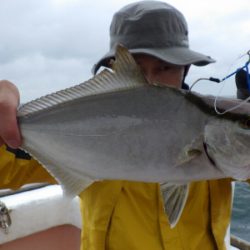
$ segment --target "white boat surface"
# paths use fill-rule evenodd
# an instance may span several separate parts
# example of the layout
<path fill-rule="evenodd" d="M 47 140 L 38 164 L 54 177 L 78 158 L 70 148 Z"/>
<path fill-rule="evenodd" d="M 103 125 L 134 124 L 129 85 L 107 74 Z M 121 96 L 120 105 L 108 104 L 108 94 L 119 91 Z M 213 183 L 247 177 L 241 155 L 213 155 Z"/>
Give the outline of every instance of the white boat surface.
<path fill-rule="evenodd" d="M 2 230 L 0 230 L 0 250 L 35 250 L 60 250 L 79 250 L 80 248 L 81 217 L 78 198 L 70 200 L 64 197 L 60 186 L 56 185 L 52 185 L 3 197 L 0 200 L 6 205 L 10 212 L 12 223 L 7 234 Z M 244 242 L 234 236 L 234 243 L 239 246 L 242 247 L 239 243 L 243 244 L 243 248 L 237 248 L 230 245 L 230 229 L 228 232 L 226 239 L 228 250 L 244 249 L 250 249 L 250 245 L 244 245 Z"/>

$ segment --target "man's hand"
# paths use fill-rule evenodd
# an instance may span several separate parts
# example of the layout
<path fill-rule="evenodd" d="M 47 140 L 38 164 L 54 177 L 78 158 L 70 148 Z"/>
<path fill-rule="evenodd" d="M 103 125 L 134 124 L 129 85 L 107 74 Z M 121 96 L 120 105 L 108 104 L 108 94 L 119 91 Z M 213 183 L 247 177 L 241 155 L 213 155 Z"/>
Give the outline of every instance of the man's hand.
<path fill-rule="evenodd" d="M 19 98 L 20 100 L 19 92 L 16 86 L 12 83 L 8 81 L 4 80 L 3 80 L 1 81 L 0 82 L 0 146 L 4 144 L 4 143 L 8 145 L 9 147 L 16 148 L 20 146 L 21 144 L 21 137 L 16 117 L 17 108 L 19 104 Z"/>

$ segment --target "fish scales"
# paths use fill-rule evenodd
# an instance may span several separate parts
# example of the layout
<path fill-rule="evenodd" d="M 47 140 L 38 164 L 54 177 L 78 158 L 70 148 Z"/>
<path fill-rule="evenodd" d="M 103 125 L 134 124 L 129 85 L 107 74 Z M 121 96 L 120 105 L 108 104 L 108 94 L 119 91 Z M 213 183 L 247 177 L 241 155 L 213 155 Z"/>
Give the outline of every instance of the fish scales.
<path fill-rule="evenodd" d="M 181 95 L 173 91 L 170 98 L 168 92 L 157 87 L 145 86 L 116 93 L 108 93 L 101 96 L 92 96 L 60 105 L 55 109 L 51 108 L 45 112 L 40 112 L 21 121 L 22 134 L 26 135 L 24 141 L 28 151 L 32 151 L 32 144 L 28 147 L 29 139 L 38 138 L 39 150 L 43 150 L 42 156 L 55 158 L 57 166 L 69 167 L 76 170 L 84 164 L 86 173 L 94 179 L 123 179 L 153 182 L 174 181 L 187 181 L 194 180 L 196 173 L 182 176 L 174 169 L 180 165 L 177 154 L 199 134 L 201 134 L 206 120 L 204 114 L 195 106 L 187 104 Z M 172 119 L 176 114 L 184 111 L 180 120 Z M 196 127 L 189 134 L 185 133 L 187 126 Z M 186 134 L 182 137 L 178 136 L 180 131 Z M 171 166 L 170 170 L 165 166 Z"/>

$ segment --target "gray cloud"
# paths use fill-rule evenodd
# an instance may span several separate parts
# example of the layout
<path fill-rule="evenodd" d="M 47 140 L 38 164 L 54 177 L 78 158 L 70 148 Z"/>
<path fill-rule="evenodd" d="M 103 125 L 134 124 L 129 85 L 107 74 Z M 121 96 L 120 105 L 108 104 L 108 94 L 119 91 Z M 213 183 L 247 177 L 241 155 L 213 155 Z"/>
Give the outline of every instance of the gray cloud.
<path fill-rule="evenodd" d="M 64 87 L 84 81 L 91 76 L 90 71 L 92 66 L 108 47 L 108 37 L 107 32 L 111 16 L 107 14 L 107 18 L 100 8 L 95 8 L 87 1 L 82 1 L 74 5 L 60 6 L 53 4 L 53 1 L 9 0 L 2 0 L 0 3 L 0 30 L 1 34 L 0 47 L 0 74 L 1 78 L 7 78 L 17 84 L 21 92 L 22 101 L 26 101 L 39 96 Z M 92 15 L 95 9 L 96 15 Z"/>
<path fill-rule="evenodd" d="M 99 2 L 87 0 L 72 1 L 46 0 L 41 1 L 25 0 L 0 0 L 0 78 L 9 79 L 17 84 L 21 93 L 22 101 L 26 101 L 47 93 L 82 82 L 91 76 L 90 70 L 92 66 L 108 49 L 108 29 L 113 13 L 125 4 L 132 1 L 122 0 L 118 1 L 112 0 Z M 199 1 L 169 0 L 186 14 L 190 29 L 190 40 L 192 49 L 196 50 L 209 55 L 217 59 L 217 63 L 206 67 L 192 67 L 187 79 L 190 83 L 199 77 L 210 76 L 222 77 L 229 72 L 230 66 L 240 64 L 236 59 L 250 48 L 248 42 L 250 34 L 249 26 L 250 22 L 249 14 L 250 8 L 246 6 L 242 0 L 238 0 L 238 5 L 229 9 L 220 9 L 221 5 L 217 6 L 213 4 L 207 5 Z M 203 82 L 195 90 L 205 93 L 217 94 L 220 87 L 213 83 Z M 231 79 L 223 90 L 223 94 L 230 95 L 235 93 L 234 83 Z"/>
<path fill-rule="evenodd" d="M 0 52 L 1 56 L 0 61 L 4 63 L 17 58 L 24 56 L 26 57 L 30 55 L 39 54 L 51 58 L 56 58 L 60 59 L 72 57 L 79 58 L 86 56 L 94 57 L 95 50 L 90 48 L 97 47 L 100 42 L 105 35 L 102 29 L 98 30 L 94 23 L 98 24 L 98 16 L 93 15 L 93 10 L 88 5 L 83 3 L 77 6 L 71 6 L 71 8 L 57 8 L 50 3 L 52 1 L 29 1 L 25 0 L 19 1 L 10 0 L 11 4 L 15 1 L 16 5 L 8 5 L 0 8 L 1 24 L 0 28 L 1 32 Z M 0 5 L 8 1 L 3 0 Z M 105 45 L 108 41 L 104 41 Z"/>

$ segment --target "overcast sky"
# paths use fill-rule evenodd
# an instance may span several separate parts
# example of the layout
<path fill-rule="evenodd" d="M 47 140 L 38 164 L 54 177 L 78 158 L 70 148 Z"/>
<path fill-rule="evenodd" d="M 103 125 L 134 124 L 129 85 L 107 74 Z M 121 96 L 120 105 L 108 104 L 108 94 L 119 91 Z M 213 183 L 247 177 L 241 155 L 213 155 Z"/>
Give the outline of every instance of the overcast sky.
<path fill-rule="evenodd" d="M 0 79 L 7 79 L 14 82 L 19 88 L 21 93 L 21 101 L 25 102 L 40 96 L 84 81 L 91 77 L 91 67 L 108 49 L 108 34 L 109 26 L 113 13 L 126 4 L 135 1 L 127 0 L 107 0 L 103 1 L 85 0 L 45 0 L 41 1 L 29 0 L 0 0 Z M 191 48 L 198 51 L 211 56 L 217 60 L 215 64 L 204 67 L 192 67 L 187 80 L 189 84 L 200 77 L 208 77 L 212 76 L 221 78 L 244 64 L 248 57 L 244 56 L 240 59 L 250 48 L 250 0 L 202 0 L 170 0 L 166 2 L 173 5 L 183 12 L 188 22 Z M 194 90 L 207 94 L 217 95 L 221 85 L 204 81 L 199 83 Z M 221 95 L 235 95 L 234 78 L 230 81 L 226 81 Z"/>

